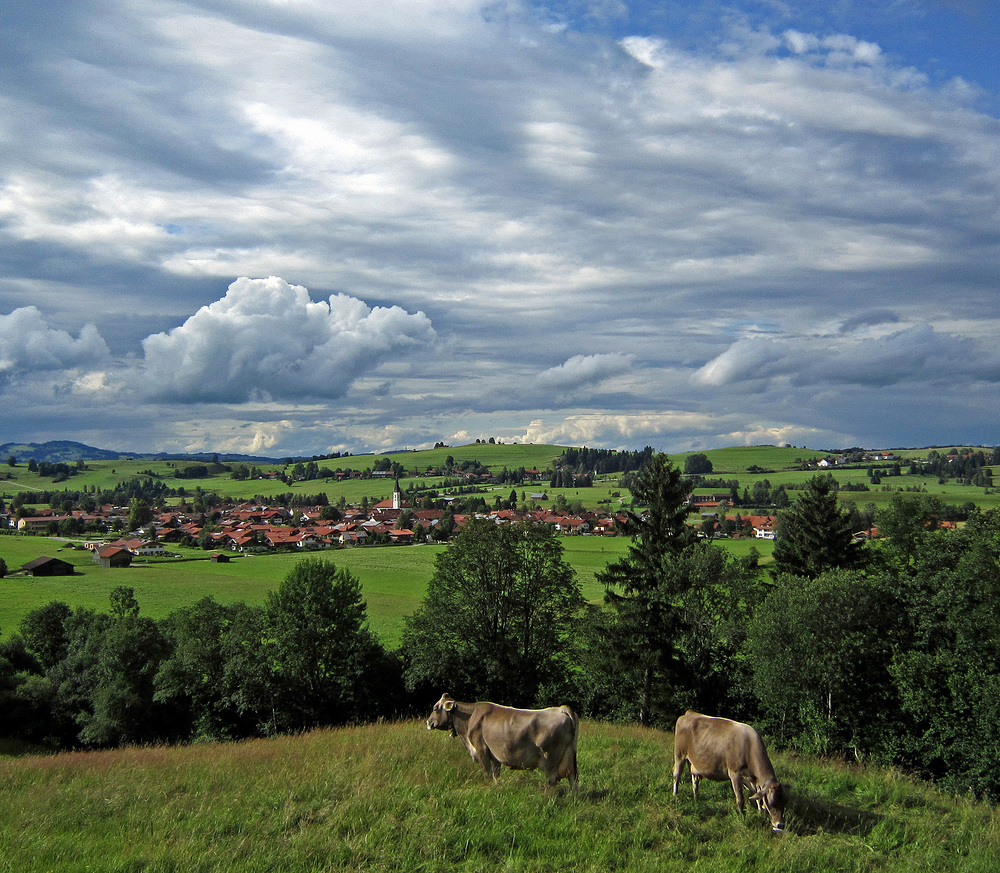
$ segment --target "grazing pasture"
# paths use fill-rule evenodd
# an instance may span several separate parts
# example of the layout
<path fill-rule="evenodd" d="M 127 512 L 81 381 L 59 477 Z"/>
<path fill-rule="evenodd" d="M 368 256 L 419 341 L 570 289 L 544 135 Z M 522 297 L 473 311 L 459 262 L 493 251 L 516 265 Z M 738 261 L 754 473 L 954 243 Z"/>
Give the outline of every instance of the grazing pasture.
<path fill-rule="evenodd" d="M 697 802 L 688 795 L 671 799 L 672 735 L 656 730 L 583 721 L 579 742 L 580 786 L 576 794 L 563 785 L 546 793 L 539 773 L 503 771 L 495 782 L 485 777 L 458 740 L 425 729 L 422 721 L 407 721 L 229 744 L 0 758 L 0 871 L 74 873 L 91 870 L 274 873 L 309 871 L 555 871 L 645 871 L 729 873 L 734 870 L 976 873 L 992 872 L 1000 847 L 1000 813 L 990 806 L 948 796 L 888 769 L 839 765 L 810 758 L 774 755 L 778 775 L 794 785 L 785 834 L 773 834 L 765 816 L 736 812 L 728 783 L 706 783 Z"/>
<path fill-rule="evenodd" d="M 303 556 L 299 551 L 234 557 L 227 563 L 212 563 L 207 552 L 197 549 L 170 549 L 182 558 L 137 559 L 130 568 L 104 569 L 93 563 L 90 552 L 69 547 L 65 541 L 48 537 L 0 536 L 0 555 L 12 570 L 42 555 L 60 558 L 76 565 L 77 576 L 40 578 L 17 576 L 0 579 L 0 636 L 11 635 L 25 613 L 53 601 L 62 601 L 73 607 L 82 606 L 103 612 L 109 609 L 109 594 L 117 585 L 133 587 L 144 615 L 159 619 L 208 595 L 222 603 L 243 602 L 259 605 Z M 414 546 L 363 547 L 312 553 L 350 570 L 360 581 L 368 607 L 370 626 L 390 649 L 399 642 L 403 619 L 420 606 L 438 554 L 447 546 L 426 544 Z M 563 537 L 565 560 L 575 568 L 586 599 L 599 601 L 605 590 L 594 576 L 623 554 L 629 541 L 623 538 Z"/>

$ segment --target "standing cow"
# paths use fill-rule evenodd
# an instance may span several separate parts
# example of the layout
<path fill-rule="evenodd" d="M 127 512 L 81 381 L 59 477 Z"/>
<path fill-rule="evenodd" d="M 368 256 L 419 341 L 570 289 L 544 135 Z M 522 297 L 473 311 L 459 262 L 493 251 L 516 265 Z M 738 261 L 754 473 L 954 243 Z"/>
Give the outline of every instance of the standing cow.
<path fill-rule="evenodd" d="M 548 787 L 553 787 L 562 778 L 566 778 L 575 790 L 578 781 L 577 754 L 578 720 L 570 706 L 562 706 L 536 710 L 517 709 L 483 701 L 472 703 L 458 702 L 445 693 L 435 705 L 426 722 L 427 729 L 448 730 L 462 739 L 473 759 L 479 763 L 487 774 L 497 777 L 503 764 L 513 769 L 541 769 L 545 775 Z"/>
<path fill-rule="evenodd" d="M 770 814 L 773 831 L 784 830 L 784 812 L 787 802 L 787 789 L 777 779 L 763 742 L 758 733 L 749 725 L 723 718 L 710 717 L 689 710 L 676 721 L 674 754 L 673 795 L 677 795 L 679 780 L 686 762 L 690 767 L 693 792 L 696 799 L 700 778 L 731 782 L 739 810 L 744 810 L 743 783 L 747 782 L 754 792 L 750 798 Z"/>

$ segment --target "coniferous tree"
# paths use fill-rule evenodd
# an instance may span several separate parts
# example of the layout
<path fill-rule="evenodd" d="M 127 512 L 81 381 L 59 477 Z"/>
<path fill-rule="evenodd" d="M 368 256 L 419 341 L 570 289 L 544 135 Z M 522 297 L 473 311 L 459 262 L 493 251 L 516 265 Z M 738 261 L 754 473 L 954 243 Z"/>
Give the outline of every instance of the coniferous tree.
<path fill-rule="evenodd" d="M 839 508 L 836 483 L 831 475 L 818 475 L 809 480 L 801 496 L 787 509 L 778 514 L 778 528 L 773 555 L 775 564 L 774 571 L 777 576 L 784 573 L 813 578 L 826 570 L 853 566 L 859 558 L 860 552 L 859 546 L 853 542 L 850 513 Z"/>
<path fill-rule="evenodd" d="M 634 509 L 627 512 L 623 532 L 633 538 L 626 557 L 610 565 L 596 578 L 606 586 L 606 601 L 616 613 L 612 645 L 629 660 L 641 684 L 637 690 L 639 702 L 639 721 L 644 724 L 650 724 L 655 683 L 667 677 L 676 658 L 675 642 L 682 619 L 676 601 L 680 592 L 674 589 L 681 577 L 664 567 L 670 558 L 677 557 L 694 538 L 686 523 L 690 485 L 664 454 L 651 458 L 631 480 Z"/>

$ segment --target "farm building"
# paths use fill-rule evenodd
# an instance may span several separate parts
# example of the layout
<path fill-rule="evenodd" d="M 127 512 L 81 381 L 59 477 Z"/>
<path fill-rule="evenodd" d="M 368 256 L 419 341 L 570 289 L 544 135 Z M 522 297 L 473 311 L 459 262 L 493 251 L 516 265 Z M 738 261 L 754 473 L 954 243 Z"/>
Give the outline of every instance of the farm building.
<path fill-rule="evenodd" d="M 104 568 L 108 568 L 127 567 L 131 565 L 133 555 L 129 550 L 118 546 L 107 546 L 93 551 L 93 561 Z"/>
<path fill-rule="evenodd" d="M 42 556 L 23 565 L 21 569 L 28 575 L 33 576 L 55 576 L 74 575 L 74 570 L 73 565 L 63 560 L 46 556 Z"/>

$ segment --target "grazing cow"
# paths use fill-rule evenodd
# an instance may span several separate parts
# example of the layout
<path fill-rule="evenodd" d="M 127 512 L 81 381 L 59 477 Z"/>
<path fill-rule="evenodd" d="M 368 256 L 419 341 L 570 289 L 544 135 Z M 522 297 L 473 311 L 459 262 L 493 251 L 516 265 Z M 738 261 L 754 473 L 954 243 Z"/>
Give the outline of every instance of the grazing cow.
<path fill-rule="evenodd" d="M 562 778 L 566 778 L 575 790 L 578 781 L 577 754 L 578 719 L 570 706 L 562 706 L 536 710 L 517 709 L 483 701 L 472 703 L 458 702 L 445 693 L 435 705 L 426 722 L 427 729 L 448 730 L 462 739 L 473 759 L 479 763 L 487 774 L 497 777 L 503 764 L 513 769 L 541 769 L 545 775 L 548 787 L 553 787 Z"/>
<path fill-rule="evenodd" d="M 674 757 L 673 794 L 677 795 L 679 780 L 685 764 L 689 763 L 694 795 L 696 799 L 700 778 L 731 782 L 739 810 L 744 810 L 743 785 L 745 781 L 752 789 L 751 800 L 756 801 L 758 809 L 766 810 L 770 815 L 773 831 L 784 830 L 784 812 L 787 801 L 787 788 L 778 781 L 764 745 L 758 733 L 749 725 L 723 718 L 710 717 L 689 710 L 676 721 Z"/>

